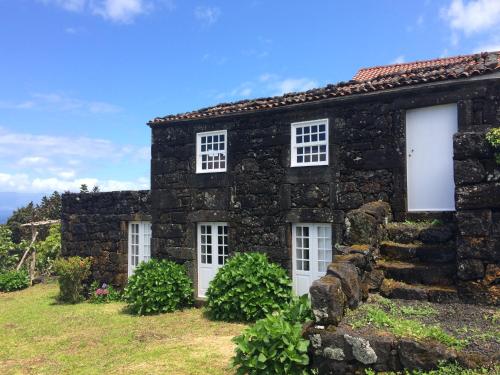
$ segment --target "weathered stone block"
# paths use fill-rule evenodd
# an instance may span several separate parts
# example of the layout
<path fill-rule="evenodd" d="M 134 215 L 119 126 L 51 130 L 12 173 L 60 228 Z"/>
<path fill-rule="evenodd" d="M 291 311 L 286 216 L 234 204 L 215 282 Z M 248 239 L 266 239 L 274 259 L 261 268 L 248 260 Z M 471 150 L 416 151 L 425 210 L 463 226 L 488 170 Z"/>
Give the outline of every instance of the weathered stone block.
<path fill-rule="evenodd" d="M 454 173 L 455 183 L 457 186 L 475 183 L 479 183 L 483 181 L 486 177 L 486 173 L 485 169 L 479 160 L 468 159 L 466 160 L 456 160 L 454 163 Z"/>
<path fill-rule="evenodd" d="M 431 370 L 436 368 L 441 361 L 448 361 L 456 359 L 456 353 L 452 350 L 445 347 L 444 345 L 432 342 L 420 343 L 416 341 L 408 339 L 401 339 L 398 344 L 399 359 L 404 368 L 410 370 L 418 369 L 419 370 Z"/>
<path fill-rule="evenodd" d="M 359 276 L 356 268 L 353 264 L 349 263 L 330 263 L 327 269 L 327 275 L 331 275 L 339 278 L 341 282 L 342 290 L 346 296 L 348 305 L 351 309 L 357 307 L 361 300 L 361 290 Z"/>
<path fill-rule="evenodd" d="M 489 143 L 486 140 L 484 132 L 459 132 L 454 135 L 454 155 L 455 159 L 460 160 L 471 158 L 487 159 L 493 157 L 493 150 Z"/>
<path fill-rule="evenodd" d="M 488 209 L 495 208 L 500 208 L 500 183 L 483 183 L 474 185 L 457 187 L 456 190 L 456 205 L 458 209 L 480 209 L 484 208 Z"/>
<path fill-rule="evenodd" d="M 326 325 L 335 325 L 339 324 L 344 315 L 344 313 L 346 306 L 346 297 L 342 289 L 341 281 L 335 276 L 326 275 L 318 280 L 314 281 L 310 289 L 311 302 L 312 308 L 315 318 L 317 324 Z"/>
<path fill-rule="evenodd" d="M 484 265 L 482 261 L 477 259 L 465 259 L 459 261 L 457 265 L 457 274 L 460 279 L 465 281 L 470 280 L 479 279 L 483 277 L 485 273 L 485 269 Z"/>
<path fill-rule="evenodd" d="M 456 216 L 459 232 L 462 236 L 489 236 L 492 225 L 492 210 L 469 210 L 467 211 L 460 211 L 456 213 Z"/>

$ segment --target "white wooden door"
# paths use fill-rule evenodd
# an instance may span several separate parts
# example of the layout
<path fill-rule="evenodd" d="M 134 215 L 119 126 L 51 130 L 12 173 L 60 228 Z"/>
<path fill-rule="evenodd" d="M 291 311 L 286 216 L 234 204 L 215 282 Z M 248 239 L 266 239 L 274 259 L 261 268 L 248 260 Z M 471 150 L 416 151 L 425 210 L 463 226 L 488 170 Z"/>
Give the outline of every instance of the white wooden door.
<path fill-rule="evenodd" d="M 140 262 L 147 261 L 150 259 L 151 250 L 151 222 L 146 222 L 136 221 L 134 222 L 129 222 L 128 235 L 128 275 L 131 276 Z"/>
<path fill-rule="evenodd" d="M 223 266 L 228 256 L 228 228 L 227 223 L 199 223 L 197 233 L 198 241 L 198 297 L 204 298 L 210 282 L 215 276 L 219 268 Z"/>
<path fill-rule="evenodd" d="M 406 114 L 406 143 L 407 177 L 407 194 L 408 200 L 407 205 L 408 211 L 455 211 L 455 194 L 453 156 L 453 136 L 457 131 L 457 104 L 449 104 L 410 110 Z"/>
<path fill-rule="evenodd" d="M 293 288 L 295 293 L 300 296 L 309 293 L 309 289 L 313 282 L 325 275 L 328 264 L 332 262 L 332 237 L 330 224 L 313 224 L 309 223 L 305 224 L 300 223 L 292 225 L 292 234 L 293 240 L 292 245 L 293 277 Z"/>

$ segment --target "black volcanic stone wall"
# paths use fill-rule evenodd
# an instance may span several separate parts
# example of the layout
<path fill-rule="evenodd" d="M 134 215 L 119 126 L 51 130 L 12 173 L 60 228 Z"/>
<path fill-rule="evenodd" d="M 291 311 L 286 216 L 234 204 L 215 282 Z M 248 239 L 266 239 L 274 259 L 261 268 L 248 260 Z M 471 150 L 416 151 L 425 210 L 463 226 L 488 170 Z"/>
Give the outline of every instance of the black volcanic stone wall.
<path fill-rule="evenodd" d="M 149 191 L 123 191 L 119 192 L 83 193 L 82 194 L 66 193 L 62 195 L 62 256 L 72 256 L 76 255 L 84 257 L 90 256 L 94 257 L 92 273 L 92 278 L 100 282 L 109 283 L 122 288 L 126 283 L 128 267 L 128 222 L 138 220 L 151 220 L 151 196 Z"/>
<path fill-rule="evenodd" d="M 478 302 L 498 305 L 500 301 L 500 165 L 496 164 L 493 150 L 485 139 L 485 131 L 465 132 L 456 134 L 454 139 L 455 161 L 456 200 L 457 208 L 456 216 L 459 231 L 457 241 L 457 250 L 458 262 L 457 267 L 458 285 L 462 298 L 471 302 Z M 498 115 L 491 124 L 500 124 L 500 116 Z"/>
<path fill-rule="evenodd" d="M 264 251 L 275 261 L 291 270 L 291 222 L 332 222 L 334 243 L 342 243 L 345 212 L 377 199 L 389 202 L 396 220 L 406 219 L 405 109 L 450 103 L 459 103 L 459 131 L 477 131 L 498 120 L 498 104 L 500 89 L 498 82 L 470 82 L 466 84 L 453 85 L 360 96 L 343 100 L 306 104 L 249 114 L 188 121 L 152 126 L 152 182 L 153 256 L 170 258 L 187 265 L 196 281 L 196 223 L 206 221 L 223 221 L 229 223 L 230 251 Z M 330 122 L 329 145 L 330 166 L 290 168 L 290 122 L 328 118 Z M 196 132 L 228 129 L 228 171 L 223 173 L 196 174 L 195 148 Z M 472 178 L 466 173 L 465 179 Z"/>

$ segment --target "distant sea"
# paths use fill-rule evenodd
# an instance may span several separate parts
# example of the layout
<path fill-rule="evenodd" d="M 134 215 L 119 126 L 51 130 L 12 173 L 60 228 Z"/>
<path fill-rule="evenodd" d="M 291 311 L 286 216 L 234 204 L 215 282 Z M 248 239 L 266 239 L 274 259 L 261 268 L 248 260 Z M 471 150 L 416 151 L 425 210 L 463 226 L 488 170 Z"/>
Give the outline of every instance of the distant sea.
<path fill-rule="evenodd" d="M 6 192 L 0 192 L 0 224 L 5 224 L 7 220 L 16 209 L 25 205 L 32 201 L 35 203 L 39 203 L 42 197 L 47 194 L 43 193 L 28 193 Z"/>

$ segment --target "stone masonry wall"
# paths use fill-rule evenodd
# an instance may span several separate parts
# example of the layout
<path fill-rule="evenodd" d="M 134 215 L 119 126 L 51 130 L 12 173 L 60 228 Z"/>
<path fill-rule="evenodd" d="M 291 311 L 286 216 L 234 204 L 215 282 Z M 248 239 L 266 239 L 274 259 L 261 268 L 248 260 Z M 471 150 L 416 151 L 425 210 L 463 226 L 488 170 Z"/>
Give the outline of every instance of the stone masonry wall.
<path fill-rule="evenodd" d="M 459 133 L 455 135 L 454 143 L 455 157 L 455 175 L 457 210 L 456 215 L 459 232 L 457 242 L 457 271 L 459 292 L 464 300 L 499 305 L 500 299 L 500 165 L 496 164 L 493 150 L 485 139 L 485 131 Z M 488 119 L 487 124 L 499 126 L 500 122 L 500 108 L 497 101 L 497 114 Z"/>
<path fill-rule="evenodd" d="M 126 285 L 128 266 L 128 221 L 151 220 L 151 212 L 150 191 L 122 191 L 118 192 L 84 193 L 80 194 L 66 193 L 62 195 L 62 256 L 90 256 L 94 257 L 92 279 L 107 283 L 120 287 Z"/>
<path fill-rule="evenodd" d="M 170 258 L 186 264 L 196 283 L 196 223 L 207 221 L 229 222 L 230 252 L 263 251 L 291 272 L 291 223 L 302 222 L 332 223 L 334 243 L 343 243 L 345 213 L 368 202 L 379 200 L 389 202 L 396 221 L 407 218 L 406 201 L 405 110 L 413 108 L 458 102 L 459 130 L 464 131 L 483 126 L 485 119 L 498 115 L 500 85 L 497 79 L 486 82 L 471 81 L 466 84 L 452 84 L 372 95 L 365 95 L 321 103 L 301 104 L 296 106 L 242 115 L 235 115 L 152 126 L 152 182 L 153 256 Z M 329 166 L 290 168 L 290 122 L 329 118 Z M 228 130 L 228 170 L 223 173 L 196 174 L 195 145 L 197 132 Z"/>

